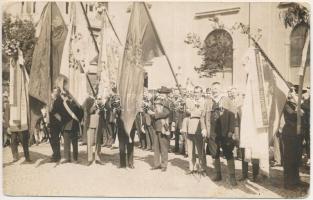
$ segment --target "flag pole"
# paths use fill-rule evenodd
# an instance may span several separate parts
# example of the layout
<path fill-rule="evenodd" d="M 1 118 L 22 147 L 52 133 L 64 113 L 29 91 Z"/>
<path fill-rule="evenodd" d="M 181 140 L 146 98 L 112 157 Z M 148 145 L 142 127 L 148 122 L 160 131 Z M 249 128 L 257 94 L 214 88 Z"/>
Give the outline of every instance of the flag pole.
<path fill-rule="evenodd" d="M 82 9 L 86 20 L 87 21 L 88 29 L 92 37 L 93 41 L 94 42 L 97 53 L 99 53 L 99 48 L 95 38 L 93 34 L 92 35 L 91 25 L 87 15 L 86 11 L 82 2 L 80 2 L 81 6 Z"/>
<path fill-rule="evenodd" d="M 308 29 L 306 38 L 302 52 L 301 67 L 300 65 L 299 74 L 299 85 L 298 94 L 297 111 L 297 134 L 298 136 L 301 132 L 301 104 L 303 89 L 304 78 L 307 65 L 306 64 L 307 56 L 307 52 L 309 47 L 309 43 L 310 33 L 309 29 Z"/>
<path fill-rule="evenodd" d="M 50 2 L 50 83 L 49 81 L 50 85 L 50 92 L 49 99 L 48 101 L 50 105 L 51 101 L 51 93 L 53 89 L 53 61 L 52 54 L 53 50 L 52 39 L 52 15 L 53 17 L 52 13 L 53 9 L 52 8 L 52 2 Z"/>
<path fill-rule="evenodd" d="M 92 34 L 90 22 L 86 13 L 86 10 L 85 10 L 82 2 L 80 2 L 81 7 L 83 11 L 86 21 L 87 21 L 88 29 L 95 45 L 95 46 L 97 53 L 101 53 L 99 51 L 99 48 L 95 39 L 94 35 Z M 78 62 L 79 65 L 84 74 L 86 75 L 87 81 L 92 91 L 94 97 L 96 97 L 96 93 L 93 87 L 89 77 L 87 73 L 86 74 L 80 62 Z"/>
<path fill-rule="evenodd" d="M 169 65 L 173 76 L 176 83 L 176 85 L 181 95 L 182 93 L 182 92 L 176 76 L 171 63 L 167 54 L 166 53 L 164 48 L 162 44 L 156 29 L 153 21 L 151 16 L 150 15 L 149 11 L 145 2 L 141 2 L 143 3 L 148 16 L 151 22 L 152 26 L 153 29 L 156 34 L 154 35 L 156 35 L 156 39 L 157 39 L 160 45 L 160 48 L 163 54 L 164 54 Z"/>
<path fill-rule="evenodd" d="M 249 34 L 248 34 L 250 38 L 258 49 L 259 49 L 260 52 L 269 63 L 273 70 L 276 71 L 276 72 L 280 77 L 286 84 L 289 89 L 290 89 L 290 87 L 288 83 L 279 71 L 275 66 L 273 63 L 268 57 L 265 53 L 263 49 L 260 46 L 256 40 Z"/>
<path fill-rule="evenodd" d="M 101 68 L 102 62 L 103 45 L 103 37 L 105 25 L 104 18 L 103 14 L 100 14 L 101 22 L 100 40 L 100 47 L 98 55 L 98 59 L 97 72 L 97 77 L 99 82 L 100 82 L 101 76 L 101 74 L 102 70 L 106 70 Z M 102 67 L 105 68 L 105 66 Z"/>
<path fill-rule="evenodd" d="M 82 72 L 86 75 L 87 81 L 89 84 L 92 91 L 94 97 L 96 97 L 96 93 L 89 78 L 88 74 L 86 73 L 85 72 L 84 68 L 83 68 L 81 63 L 77 60 L 77 62 Z"/>
<path fill-rule="evenodd" d="M 105 9 L 105 13 L 107 17 L 111 27 L 114 32 L 115 35 L 118 40 L 120 45 L 122 45 L 122 44 L 116 31 L 109 16 L 107 12 L 107 9 Z"/>

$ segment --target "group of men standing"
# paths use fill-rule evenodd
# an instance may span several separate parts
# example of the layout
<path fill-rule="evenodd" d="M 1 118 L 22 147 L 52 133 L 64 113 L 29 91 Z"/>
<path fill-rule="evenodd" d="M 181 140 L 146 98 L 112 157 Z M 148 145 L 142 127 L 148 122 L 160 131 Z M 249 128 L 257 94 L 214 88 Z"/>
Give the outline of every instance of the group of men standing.
<path fill-rule="evenodd" d="M 145 96 L 134 121 L 130 133 L 126 133 L 121 115 L 120 99 L 118 95 L 112 95 L 106 98 L 89 96 L 81 107 L 67 91 L 62 91 L 57 87 L 53 89 L 51 104 L 42 109 L 42 113 L 46 113 L 42 119 L 49 136 L 49 140 L 52 148 L 52 154 L 50 162 L 57 162 L 61 161 L 60 140 L 62 134 L 64 139 L 64 163 L 72 162 L 78 164 L 78 139 L 84 130 L 87 139 L 87 155 L 88 165 L 94 163 L 103 165 L 101 158 L 101 146 L 103 142 L 103 135 L 110 129 L 113 140 L 118 138 L 119 146 L 120 168 L 134 168 L 134 138 L 137 133 L 139 140 L 139 147 L 154 152 L 154 160 L 152 170 L 166 171 L 168 166 L 168 154 L 170 150 L 170 140 L 175 135 L 175 143 L 174 152 L 183 154 L 188 157 L 189 167 L 185 174 L 201 173 L 207 175 L 207 167 L 206 154 L 210 154 L 213 160 L 214 172 L 213 181 L 222 181 L 220 156 L 226 157 L 229 181 L 232 186 L 237 185 L 235 174 L 235 164 L 233 152 L 235 146 L 239 147 L 241 109 L 242 99 L 231 92 L 226 96 L 221 89 L 221 83 L 215 81 L 211 86 L 209 96 L 205 96 L 201 86 L 195 86 L 192 95 L 174 96 L 171 89 L 164 87 L 158 90 L 156 95 L 149 97 Z M 285 123 L 282 128 L 283 136 L 282 144 L 284 149 L 283 157 L 285 172 L 286 183 L 299 182 L 299 161 L 301 153 L 301 139 L 296 138 L 287 135 L 294 127 L 295 119 L 295 109 L 289 99 L 284 110 Z M 22 143 L 26 161 L 31 163 L 28 148 L 29 131 L 25 130 L 17 132 L 13 130 L 11 135 L 12 141 L 11 145 L 14 161 L 18 161 L 17 147 L 19 138 Z M 248 164 L 245 160 L 243 151 L 241 151 L 242 163 L 242 179 L 246 179 L 248 175 Z M 258 160 L 252 161 L 253 179 L 254 181 L 259 172 Z M 298 149 L 296 153 L 290 148 L 293 144 Z M 73 150 L 73 156 L 71 156 L 71 145 Z"/>

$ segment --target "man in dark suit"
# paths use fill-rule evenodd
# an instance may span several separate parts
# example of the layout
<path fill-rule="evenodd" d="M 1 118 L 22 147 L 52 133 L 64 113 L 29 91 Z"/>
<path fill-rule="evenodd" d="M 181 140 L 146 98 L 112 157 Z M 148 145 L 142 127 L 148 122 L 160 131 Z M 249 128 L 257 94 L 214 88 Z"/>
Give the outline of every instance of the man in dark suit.
<path fill-rule="evenodd" d="M 63 105 L 63 101 L 60 95 L 61 91 L 58 87 L 55 87 L 52 94 L 52 100 L 49 115 L 50 138 L 50 143 L 53 153 L 50 162 L 56 162 L 60 161 L 61 157 L 60 150 L 60 137 L 62 125 L 62 116 L 64 112 L 66 112 Z"/>
<path fill-rule="evenodd" d="M 78 163 L 78 134 L 80 130 L 80 123 L 83 117 L 83 109 L 65 92 L 60 95 L 61 96 L 63 100 L 63 105 L 65 109 L 65 111 L 63 114 L 62 119 L 62 123 L 64 124 L 63 128 L 64 146 L 64 155 L 65 161 L 62 162 L 65 163 L 71 162 L 71 144 L 72 142 L 73 152 L 73 157 L 74 163 Z"/>
<path fill-rule="evenodd" d="M 220 147 L 223 151 L 223 154 L 226 158 L 230 180 L 230 184 L 233 186 L 237 185 L 235 177 L 235 166 L 233 154 L 232 150 L 233 151 L 235 143 L 233 139 L 234 135 L 235 125 L 235 110 L 233 105 L 231 101 L 228 97 L 221 95 L 221 86 L 219 82 L 214 82 L 212 85 L 212 99 L 208 99 L 205 105 L 204 111 L 202 114 L 200 119 L 201 123 L 201 128 L 209 139 L 209 148 L 211 155 L 214 160 L 214 164 L 215 176 L 212 181 L 220 181 L 222 178 L 221 172 L 220 157 Z"/>

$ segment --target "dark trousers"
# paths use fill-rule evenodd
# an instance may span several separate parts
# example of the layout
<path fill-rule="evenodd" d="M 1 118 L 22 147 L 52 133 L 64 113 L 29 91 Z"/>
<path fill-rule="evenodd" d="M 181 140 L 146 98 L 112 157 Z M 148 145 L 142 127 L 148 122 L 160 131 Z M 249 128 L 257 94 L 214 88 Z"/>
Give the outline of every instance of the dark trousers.
<path fill-rule="evenodd" d="M 127 162 L 128 166 L 133 166 L 134 164 L 133 158 L 134 144 L 135 129 L 132 130 L 130 134 L 130 138 L 131 142 L 129 142 L 129 136 L 122 130 L 124 129 L 119 129 L 118 132 L 119 145 L 120 159 L 120 167 L 126 167 L 126 155 L 127 157 Z"/>
<path fill-rule="evenodd" d="M 223 154 L 227 160 L 229 160 L 233 159 L 233 155 L 234 143 L 232 139 L 227 137 L 217 137 L 214 139 L 210 138 L 208 144 L 210 153 L 213 159 L 218 159 L 220 156 L 220 148 L 222 148 Z"/>
<path fill-rule="evenodd" d="M 146 139 L 147 149 L 151 150 L 152 148 L 153 150 L 153 142 L 154 136 L 153 138 L 154 132 L 153 134 L 154 130 L 153 127 L 149 126 L 146 126 L 145 128 L 146 134 L 145 132 Z"/>
<path fill-rule="evenodd" d="M 88 127 L 85 127 L 85 126 L 81 129 L 83 130 L 82 133 L 82 137 L 81 140 L 82 138 L 82 143 L 86 144 L 87 142 L 87 135 Z"/>
<path fill-rule="evenodd" d="M 284 182 L 285 186 L 292 186 L 298 184 L 300 180 L 299 174 L 299 170 L 301 159 L 301 152 L 302 154 L 301 147 L 301 136 L 295 133 L 293 134 L 283 134 L 282 138 L 283 142 L 283 158 L 284 178 Z"/>
<path fill-rule="evenodd" d="M 111 146 L 114 142 L 114 134 L 113 129 L 114 131 L 112 124 L 107 122 L 105 122 L 104 126 L 105 126 L 103 130 L 104 130 L 103 135 L 103 144 L 109 146 Z"/>
<path fill-rule="evenodd" d="M 180 145 L 180 134 L 181 136 L 180 131 L 178 128 L 174 133 L 175 137 L 175 139 L 174 152 L 179 152 L 180 148 L 181 150 Z"/>
<path fill-rule="evenodd" d="M 309 159 L 310 157 L 310 131 L 309 127 L 305 127 L 307 128 L 303 128 L 303 139 L 305 143 L 304 146 L 305 152 L 307 155 Z"/>
<path fill-rule="evenodd" d="M 146 134 L 141 132 L 137 131 L 140 142 L 140 147 L 145 148 L 143 149 L 147 148 L 147 145 Z"/>
<path fill-rule="evenodd" d="M 11 135 L 11 147 L 13 158 L 17 160 L 18 158 L 19 160 L 18 150 L 18 146 L 20 142 L 22 144 L 24 153 L 25 159 L 29 159 L 29 149 L 28 145 L 29 139 L 29 132 L 27 131 L 22 131 L 20 132 L 12 132 Z"/>
<path fill-rule="evenodd" d="M 61 159 L 60 146 L 60 134 L 61 130 L 56 126 L 51 126 L 51 127 L 50 144 L 53 152 L 52 157 L 52 159 L 56 159 L 57 160 Z"/>
<path fill-rule="evenodd" d="M 73 151 L 73 160 L 76 161 L 77 161 L 78 157 L 78 133 L 74 131 L 69 131 L 65 130 L 63 133 L 64 141 L 64 156 L 65 160 L 70 161 L 71 159 L 71 145 L 72 143 Z"/>
<path fill-rule="evenodd" d="M 154 165 L 155 167 L 162 166 L 160 167 L 165 168 L 167 167 L 168 159 L 168 153 L 170 140 L 169 136 L 165 135 L 160 132 L 155 132 L 154 141 Z M 160 160 L 161 157 L 161 162 Z"/>

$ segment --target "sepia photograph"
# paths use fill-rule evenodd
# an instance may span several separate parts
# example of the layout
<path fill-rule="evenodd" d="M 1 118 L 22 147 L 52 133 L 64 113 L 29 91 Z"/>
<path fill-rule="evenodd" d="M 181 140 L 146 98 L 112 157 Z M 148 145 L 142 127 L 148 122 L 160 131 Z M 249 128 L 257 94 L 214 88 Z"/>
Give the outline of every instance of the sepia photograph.
<path fill-rule="evenodd" d="M 67 197 L 84 198 L 88 197 L 127 198 L 282 198 L 309 198 L 310 192 L 310 33 L 311 5 L 309 1 L 234 2 L 208 1 L 40 1 L 2 0 L 1 4 L 2 46 L 2 99 L 2 198 Z"/>

